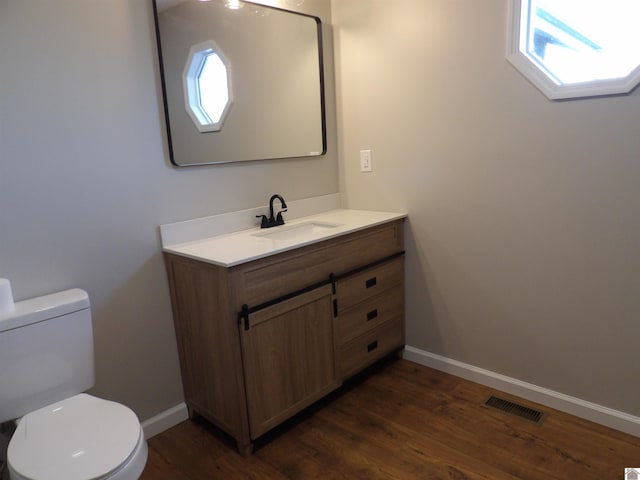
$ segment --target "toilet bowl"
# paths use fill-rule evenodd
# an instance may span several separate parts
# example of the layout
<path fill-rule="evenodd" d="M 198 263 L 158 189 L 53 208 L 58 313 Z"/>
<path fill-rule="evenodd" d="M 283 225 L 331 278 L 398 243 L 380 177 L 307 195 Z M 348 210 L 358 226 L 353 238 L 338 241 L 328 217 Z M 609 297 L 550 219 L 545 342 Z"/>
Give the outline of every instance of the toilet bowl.
<path fill-rule="evenodd" d="M 11 480 L 131 480 L 140 478 L 147 459 L 147 445 L 138 419 L 130 409 L 117 403 L 97 398 L 87 394 L 80 394 L 29 413 L 21 418 L 9 444 L 7 459 Z"/>
<path fill-rule="evenodd" d="M 16 428 L 9 442 L 7 453 L 8 472 L 10 480 L 137 480 L 141 475 L 147 461 L 147 446 L 141 425 L 135 413 L 126 406 L 83 393 L 94 385 L 94 355 L 92 322 L 88 294 L 79 288 L 17 302 L 13 310 L 0 314 L 0 423 L 18 419 Z"/>

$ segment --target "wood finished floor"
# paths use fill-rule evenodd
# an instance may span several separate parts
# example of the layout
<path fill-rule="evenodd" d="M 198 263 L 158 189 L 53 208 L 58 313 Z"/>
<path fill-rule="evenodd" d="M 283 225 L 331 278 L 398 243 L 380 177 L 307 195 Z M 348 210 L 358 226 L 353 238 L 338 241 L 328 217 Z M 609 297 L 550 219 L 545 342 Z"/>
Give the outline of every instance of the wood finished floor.
<path fill-rule="evenodd" d="M 303 413 L 259 442 L 252 457 L 243 458 L 233 448 L 234 443 L 205 421 L 200 419 L 187 421 L 149 440 L 149 458 L 142 480 L 296 479 L 486 479 L 603 480 L 624 478 L 624 467 L 640 466 L 640 439 L 488 388 L 405 360 L 396 360 L 377 367 L 373 374 L 365 375 L 325 401 Z M 491 393 L 546 412 L 547 416 L 541 426 L 487 407 L 482 404 Z"/>

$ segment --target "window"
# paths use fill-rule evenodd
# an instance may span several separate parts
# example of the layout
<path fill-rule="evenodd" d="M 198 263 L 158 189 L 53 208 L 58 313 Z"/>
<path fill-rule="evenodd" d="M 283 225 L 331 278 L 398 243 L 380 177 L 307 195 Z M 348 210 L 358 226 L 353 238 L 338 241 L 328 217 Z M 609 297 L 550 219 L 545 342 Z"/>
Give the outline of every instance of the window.
<path fill-rule="evenodd" d="M 640 81 L 640 31 L 637 27 L 637 20 L 640 16 L 640 2 L 636 0 L 511 0 L 512 9 L 510 19 L 508 58 L 529 80 L 551 99 L 627 93 L 633 89 Z"/>
<path fill-rule="evenodd" d="M 228 69 L 226 62 L 213 42 L 209 41 L 192 46 L 183 74 L 183 82 L 186 111 L 200 132 L 220 131 L 226 115 L 231 107 L 232 101 Z"/>

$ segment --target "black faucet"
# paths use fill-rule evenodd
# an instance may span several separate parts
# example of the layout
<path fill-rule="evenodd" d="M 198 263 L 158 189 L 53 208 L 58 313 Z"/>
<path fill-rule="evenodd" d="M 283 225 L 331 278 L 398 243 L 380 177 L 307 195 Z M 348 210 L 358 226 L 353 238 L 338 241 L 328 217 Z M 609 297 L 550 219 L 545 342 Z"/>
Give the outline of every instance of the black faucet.
<path fill-rule="evenodd" d="M 256 217 L 261 219 L 261 228 L 269 228 L 285 224 L 284 220 L 282 216 L 283 212 L 287 211 L 287 206 L 283 197 L 279 194 L 275 194 L 270 198 L 269 205 L 270 215 L 268 219 L 265 215 L 257 215 Z M 277 213 L 277 216 L 274 216 L 274 207 L 273 202 L 277 199 L 280 201 L 282 210 Z"/>

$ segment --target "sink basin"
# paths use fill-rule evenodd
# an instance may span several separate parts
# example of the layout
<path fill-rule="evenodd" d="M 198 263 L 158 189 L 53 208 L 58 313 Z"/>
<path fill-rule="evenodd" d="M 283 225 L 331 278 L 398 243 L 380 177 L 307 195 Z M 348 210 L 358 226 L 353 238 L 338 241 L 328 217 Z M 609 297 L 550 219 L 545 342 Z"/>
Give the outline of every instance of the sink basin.
<path fill-rule="evenodd" d="M 286 225 L 263 230 L 257 233 L 252 234 L 253 236 L 283 241 L 297 240 L 301 240 L 305 237 L 312 237 L 317 234 L 327 232 L 327 231 L 340 226 L 340 224 L 311 221 L 292 225 Z"/>

